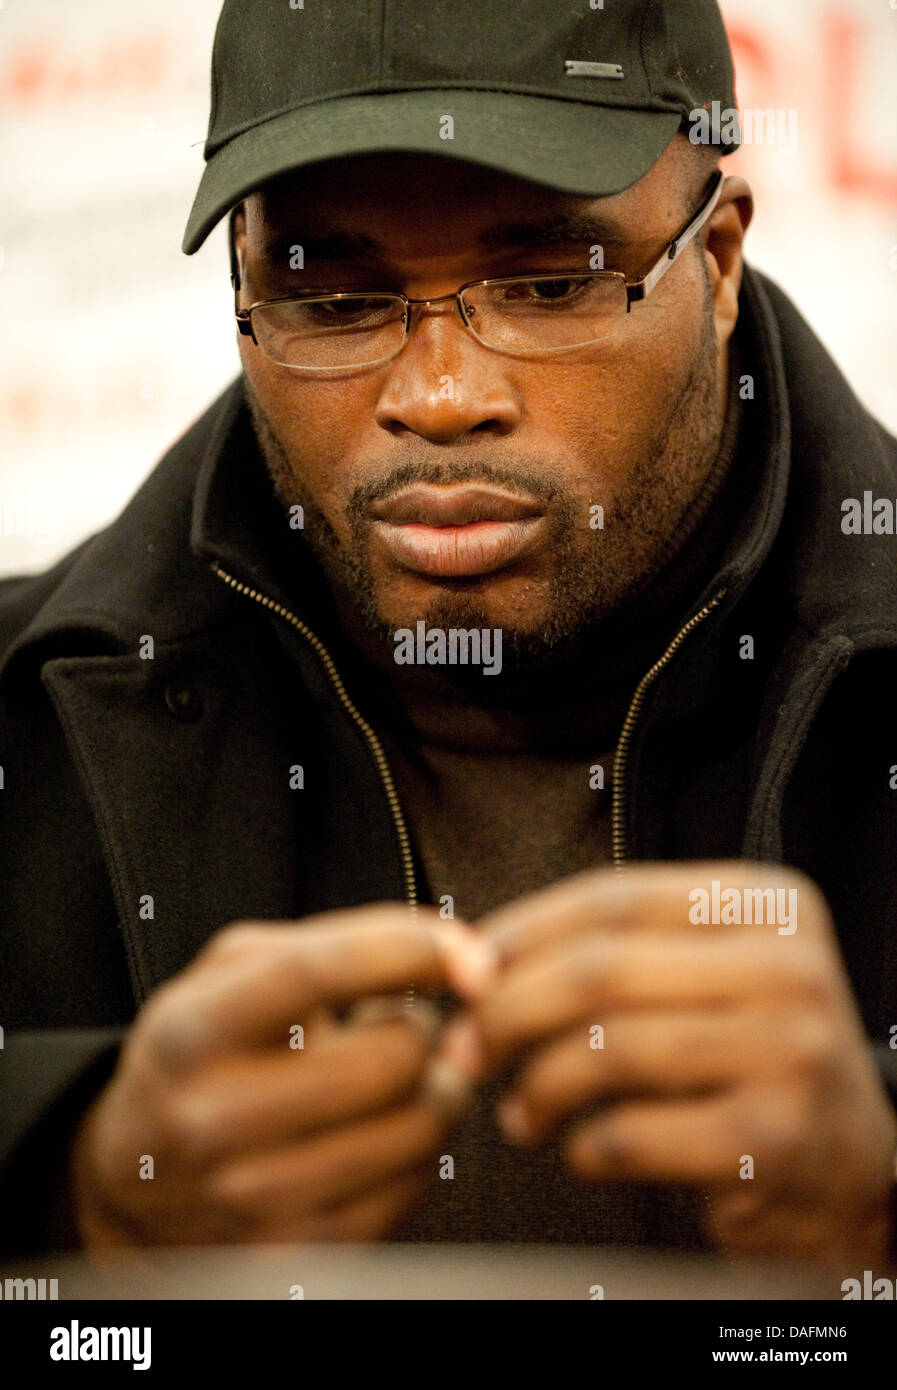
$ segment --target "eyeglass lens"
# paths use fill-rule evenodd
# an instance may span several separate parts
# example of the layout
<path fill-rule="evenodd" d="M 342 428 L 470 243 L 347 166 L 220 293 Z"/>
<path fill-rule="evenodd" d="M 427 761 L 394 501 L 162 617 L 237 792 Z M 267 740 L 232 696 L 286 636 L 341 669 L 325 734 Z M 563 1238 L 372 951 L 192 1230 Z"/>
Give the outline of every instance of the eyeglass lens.
<path fill-rule="evenodd" d="M 548 351 L 591 344 L 612 332 L 616 321 L 626 313 L 627 301 L 624 279 L 620 275 L 554 276 L 496 281 L 470 287 L 462 295 L 465 314 L 475 335 L 485 346 L 508 351 Z M 268 356 L 281 365 L 323 369 L 365 365 L 390 358 L 400 350 L 405 336 L 405 305 L 400 297 L 389 295 L 340 295 L 267 304 L 253 310 L 253 328 L 259 345 Z"/>

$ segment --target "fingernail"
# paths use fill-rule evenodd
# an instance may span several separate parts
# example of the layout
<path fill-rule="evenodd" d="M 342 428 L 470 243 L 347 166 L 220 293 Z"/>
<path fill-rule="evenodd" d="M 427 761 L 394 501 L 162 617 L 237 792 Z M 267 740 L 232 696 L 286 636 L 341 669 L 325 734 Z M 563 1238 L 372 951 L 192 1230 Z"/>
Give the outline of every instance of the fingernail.
<path fill-rule="evenodd" d="M 486 938 L 446 924 L 437 925 L 436 937 L 443 954 L 453 984 L 466 997 L 474 997 L 482 993 L 492 979 L 498 959 L 495 949 Z"/>
<path fill-rule="evenodd" d="M 410 1002 L 407 996 L 379 996 L 367 997 L 355 1002 L 347 1017 L 347 1023 L 353 1026 L 375 1024 L 407 1020 L 420 1028 L 431 1043 L 438 1034 L 441 1024 L 439 1012 L 429 1000 L 419 997 Z"/>
<path fill-rule="evenodd" d="M 451 1116 L 457 1118 L 469 1109 L 471 1098 L 471 1084 L 467 1077 L 448 1059 L 438 1056 L 430 1061 L 423 1082 L 423 1093 L 426 1099 L 448 1112 Z"/>
<path fill-rule="evenodd" d="M 367 996 L 354 1001 L 348 1015 L 348 1022 L 352 1024 L 361 1024 L 376 1023 L 397 1020 L 405 1016 L 407 1008 L 404 996 Z"/>
<path fill-rule="evenodd" d="M 527 1143 L 532 1137 L 532 1128 L 527 1108 L 524 1102 L 516 1097 L 510 1097 L 503 1100 L 498 1107 L 498 1114 L 501 1127 L 506 1136 L 514 1142 Z"/>
<path fill-rule="evenodd" d="M 429 1000 L 418 997 L 410 1005 L 406 999 L 402 1015 L 421 1029 L 429 1039 L 434 1039 L 438 1033 L 441 1025 L 441 1018 L 438 1010 Z"/>
<path fill-rule="evenodd" d="M 483 1053 L 476 1025 L 468 1018 L 459 1018 L 450 1023 L 444 1032 L 440 1049 L 440 1055 L 472 1079 L 477 1079 L 483 1067 Z"/>

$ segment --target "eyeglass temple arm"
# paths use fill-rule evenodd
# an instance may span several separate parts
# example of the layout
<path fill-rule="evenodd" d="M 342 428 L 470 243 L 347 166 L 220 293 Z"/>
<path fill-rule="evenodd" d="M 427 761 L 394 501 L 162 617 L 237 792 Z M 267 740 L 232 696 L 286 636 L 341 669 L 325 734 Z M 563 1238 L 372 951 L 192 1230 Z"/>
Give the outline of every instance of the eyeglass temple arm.
<path fill-rule="evenodd" d="M 230 263 L 230 279 L 235 294 L 239 291 L 241 282 L 235 244 L 235 221 L 237 213 L 242 210 L 243 204 L 239 202 L 230 212 L 228 219 L 228 244 Z"/>
<path fill-rule="evenodd" d="M 633 302 L 643 300 L 654 288 L 672 264 L 709 219 L 716 207 L 723 187 L 724 175 L 719 169 L 715 175 L 715 180 L 712 190 L 704 204 L 694 218 L 679 235 L 670 242 L 665 255 L 645 276 L 631 284 L 627 284 L 627 293 L 629 305 Z"/>
<path fill-rule="evenodd" d="M 230 277 L 235 299 L 235 315 L 240 334 L 254 337 L 253 331 L 248 312 L 236 309 L 236 303 L 241 284 L 241 280 L 235 245 L 235 221 L 237 213 L 242 209 L 244 204 L 240 203 L 231 210 L 228 219 L 228 244 L 230 264 Z"/>

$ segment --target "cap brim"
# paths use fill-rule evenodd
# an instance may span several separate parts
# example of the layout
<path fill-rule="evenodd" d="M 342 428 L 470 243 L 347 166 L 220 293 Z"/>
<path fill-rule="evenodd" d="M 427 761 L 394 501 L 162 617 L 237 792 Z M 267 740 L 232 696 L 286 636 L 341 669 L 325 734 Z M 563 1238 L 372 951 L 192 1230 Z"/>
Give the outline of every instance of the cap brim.
<path fill-rule="evenodd" d="M 588 197 L 610 196 L 635 184 L 659 158 L 681 124 L 679 112 L 636 110 L 518 94 L 464 89 L 443 89 L 371 94 L 333 99 L 281 114 L 234 137 L 208 159 L 189 217 L 181 249 L 187 254 L 195 253 L 217 222 L 238 201 L 274 177 L 320 161 L 373 152 L 417 152 L 465 160 L 570 194 Z M 453 119 L 453 139 L 441 139 L 444 116 Z"/>

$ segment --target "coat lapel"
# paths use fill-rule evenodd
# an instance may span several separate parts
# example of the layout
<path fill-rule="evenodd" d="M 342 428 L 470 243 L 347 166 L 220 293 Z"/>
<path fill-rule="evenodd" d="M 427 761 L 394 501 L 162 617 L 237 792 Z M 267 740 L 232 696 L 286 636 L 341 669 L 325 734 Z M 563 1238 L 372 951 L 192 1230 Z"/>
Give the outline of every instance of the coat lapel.
<path fill-rule="evenodd" d="M 136 995 L 140 1002 L 165 979 L 186 965 L 214 931 L 234 919 L 285 918 L 294 914 L 296 902 L 296 803 L 291 797 L 286 767 L 291 750 L 275 746 L 261 712 L 266 706 L 265 677 L 231 641 L 225 663 L 206 638 L 146 661 L 133 654 L 112 657 L 58 658 L 47 663 L 42 673 L 91 803 L 110 874 Z M 248 689 L 247 671 L 254 671 L 253 690 Z"/>

